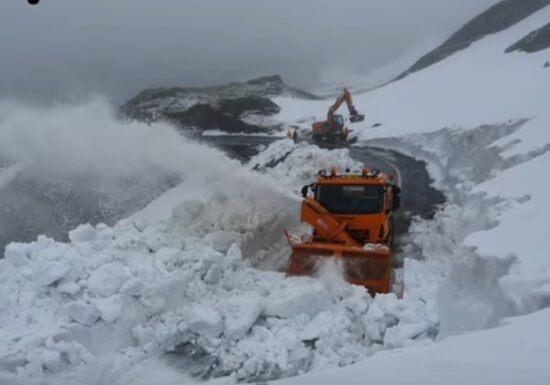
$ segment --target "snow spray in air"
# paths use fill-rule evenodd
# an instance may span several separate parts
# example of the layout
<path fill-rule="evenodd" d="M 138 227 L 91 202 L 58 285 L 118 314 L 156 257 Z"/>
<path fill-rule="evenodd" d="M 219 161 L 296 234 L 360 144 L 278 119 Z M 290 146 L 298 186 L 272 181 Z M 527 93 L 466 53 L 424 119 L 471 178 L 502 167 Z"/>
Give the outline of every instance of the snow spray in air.
<path fill-rule="evenodd" d="M 98 97 L 81 104 L 40 107 L 0 101 L 0 250 L 10 241 L 30 241 L 43 234 L 62 240 L 66 239 L 67 231 L 82 223 L 104 223 L 111 224 L 139 210 L 167 190 L 183 182 L 190 187 L 203 186 L 205 192 L 252 189 L 257 185 L 265 185 L 266 181 L 259 183 L 251 181 L 250 173 L 244 174 L 238 162 L 230 160 L 219 151 L 189 141 L 169 125 L 160 123 L 149 125 L 136 122 L 123 122 L 117 117 L 116 110 L 105 100 Z"/>

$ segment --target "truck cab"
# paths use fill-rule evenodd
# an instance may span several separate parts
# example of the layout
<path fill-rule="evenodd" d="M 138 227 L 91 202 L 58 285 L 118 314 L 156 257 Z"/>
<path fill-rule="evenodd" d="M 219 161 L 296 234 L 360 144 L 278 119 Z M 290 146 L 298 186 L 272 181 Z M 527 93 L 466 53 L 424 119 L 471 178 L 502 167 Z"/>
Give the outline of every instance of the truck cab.
<path fill-rule="evenodd" d="M 376 170 L 365 169 L 361 174 L 349 174 L 339 175 L 324 173 L 312 187 L 314 194 L 314 199 L 330 213 L 347 224 L 347 230 L 350 234 L 359 244 L 374 243 L 383 243 L 389 245 L 393 240 L 393 212 L 400 207 L 400 190 L 398 186 L 391 184 L 390 178 Z"/>
<path fill-rule="evenodd" d="M 310 225 L 313 230 L 311 235 L 299 237 L 286 232 L 287 239 L 292 249 L 287 271 L 289 275 L 314 275 L 320 263 L 332 258 L 341 263 L 344 277 L 348 282 L 366 287 L 371 294 L 395 292 L 398 296 L 402 294 L 402 285 L 396 284 L 395 273 L 392 266 L 393 260 L 393 212 L 400 207 L 400 188 L 392 183 L 392 178 L 376 170 L 363 169 L 361 173 L 350 173 L 348 169 L 345 174 L 337 174 L 335 170 L 320 172 L 316 182 L 302 189 L 303 200 L 301 214 L 301 221 Z M 308 196 L 311 190 L 313 197 Z"/>

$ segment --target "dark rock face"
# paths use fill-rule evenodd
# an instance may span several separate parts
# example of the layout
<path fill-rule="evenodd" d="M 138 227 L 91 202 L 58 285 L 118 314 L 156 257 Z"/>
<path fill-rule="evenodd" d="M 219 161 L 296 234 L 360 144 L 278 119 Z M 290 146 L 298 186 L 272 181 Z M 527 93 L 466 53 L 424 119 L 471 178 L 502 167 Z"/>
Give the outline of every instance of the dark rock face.
<path fill-rule="evenodd" d="M 504 30 L 526 18 L 544 7 L 550 4 L 550 0 L 504 0 L 493 6 L 472 20 L 454 34 L 440 46 L 421 58 L 409 69 L 397 77 L 397 80 L 401 79 L 412 73 L 419 71 L 452 55 L 457 52 L 466 48 L 476 41 L 488 35 L 496 33 Z"/>
<path fill-rule="evenodd" d="M 223 99 L 218 102 L 218 107 L 221 112 L 237 117 L 249 113 L 247 114 L 273 115 L 280 112 L 280 107 L 269 99 L 264 97 L 254 96 L 248 96 L 232 99 Z"/>
<path fill-rule="evenodd" d="M 515 51 L 520 51 L 528 53 L 532 53 L 540 51 L 550 47 L 550 22 L 543 27 L 534 31 L 533 31 L 526 36 L 507 48 L 505 52 L 508 53 Z"/>
<path fill-rule="evenodd" d="M 240 115 L 235 115 L 223 112 L 222 108 L 208 104 L 201 104 L 197 103 L 186 110 L 172 112 L 168 111 L 164 113 L 165 120 L 173 123 L 182 128 L 197 128 L 203 130 L 207 130 L 222 129 L 229 132 L 256 133 L 269 131 L 267 128 L 246 123 L 240 119 Z M 236 102 L 235 109 L 243 109 L 243 107 Z"/>
<path fill-rule="evenodd" d="M 144 90 L 134 98 L 121 107 L 122 114 L 127 118 L 148 122 L 159 121 L 167 121 L 175 124 L 182 129 L 188 129 L 192 128 L 204 130 L 220 129 L 227 132 L 238 133 L 264 133 L 278 126 L 271 127 L 250 122 L 258 121 L 257 117 L 268 117 L 277 113 L 281 110 L 270 98 L 280 96 L 292 96 L 307 99 L 318 99 L 317 97 L 304 91 L 287 86 L 278 75 L 256 78 L 245 82 L 235 82 L 223 86 L 199 88 L 161 88 Z"/>

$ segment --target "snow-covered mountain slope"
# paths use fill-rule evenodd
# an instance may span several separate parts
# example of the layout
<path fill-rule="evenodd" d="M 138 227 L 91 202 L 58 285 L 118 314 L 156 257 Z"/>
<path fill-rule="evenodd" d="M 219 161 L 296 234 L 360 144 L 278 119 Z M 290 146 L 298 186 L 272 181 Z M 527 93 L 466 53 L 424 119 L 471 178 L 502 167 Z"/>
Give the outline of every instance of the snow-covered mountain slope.
<path fill-rule="evenodd" d="M 484 37 L 504 30 L 510 27 L 544 7 L 550 4 L 550 0 L 502 0 L 497 3 L 470 21 L 437 48 L 422 57 L 412 66 L 406 71 L 401 74 L 398 79 L 402 78 L 410 74 L 426 68 L 462 50 L 467 48 L 476 41 Z"/>
<path fill-rule="evenodd" d="M 436 254 L 422 252 L 428 260 L 443 255 L 451 257 L 449 277 L 440 287 L 438 304 L 441 327 L 440 337 L 493 326 L 492 330 L 451 337 L 430 347 L 380 354 L 351 368 L 320 372 L 281 383 L 307 382 L 324 384 L 336 381 L 359 382 L 369 372 L 374 380 L 398 384 L 405 379 L 407 383 L 517 383 L 521 381 L 545 385 L 550 378 L 550 369 L 540 361 L 540 356 L 547 356 L 550 340 L 545 326 L 550 320 L 550 311 L 542 310 L 550 305 L 550 255 L 548 243 L 550 232 L 548 225 L 550 184 L 546 176 L 550 167 L 550 70 L 543 65 L 550 57 L 549 48 L 530 54 L 520 52 L 504 53 L 509 46 L 531 32 L 545 26 L 550 18 L 550 8 L 546 7 L 517 24 L 497 34 L 488 36 L 441 62 L 368 94 L 355 96 L 357 109 L 367 115 L 367 123 L 354 128 L 359 139 L 370 144 L 397 148 L 429 162 L 440 187 L 447 192 L 449 203 L 436 218 L 431 234 L 425 234 L 426 244 L 437 250 Z M 322 117 L 326 107 L 316 102 L 298 102 L 280 98 L 277 103 L 282 106 L 280 118 L 300 123 L 312 116 Z M 501 317 L 531 313 L 515 319 L 502 326 Z M 383 124 L 378 128 L 368 128 L 377 121 Z"/>

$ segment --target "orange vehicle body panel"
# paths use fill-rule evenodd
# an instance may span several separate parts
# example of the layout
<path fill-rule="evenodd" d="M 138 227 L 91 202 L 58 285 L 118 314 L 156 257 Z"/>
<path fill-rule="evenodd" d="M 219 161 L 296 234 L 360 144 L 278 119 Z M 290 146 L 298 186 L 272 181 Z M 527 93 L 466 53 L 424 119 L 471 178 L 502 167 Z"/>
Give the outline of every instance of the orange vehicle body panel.
<path fill-rule="evenodd" d="M 330 258 L 334 258 L 342 267 L 342 271 L 346 280 L 354 284 L 365 286 L 371 294 L 391 292 L 393 280 L 391 238 L 391 220 L 392 188 L 384 188 L 383 209 L 380 213 L 370 214 L 352 214 L 340 215 L 331 213 L 313 198 L 305 198 L 302 204 L 301 221 L 309 224 L 314 228 L 312 236 L 302 240 L 287 233 L 287 238 L 292 248 L 292 254 L 290 258 L 287 273 L 292 276 L 314 275 L 320 263 Z M 369 177 L 353 175 L 344 176 L 323 176 L 317 181 L 316 186 L 329 185 L 371 185 L 390 186 L 390 179 L 385 175 L 374 177 Z"/>

